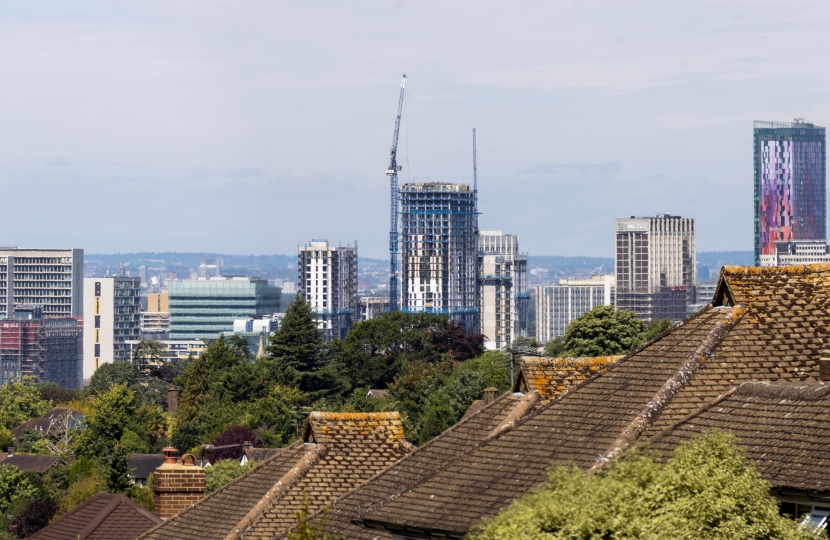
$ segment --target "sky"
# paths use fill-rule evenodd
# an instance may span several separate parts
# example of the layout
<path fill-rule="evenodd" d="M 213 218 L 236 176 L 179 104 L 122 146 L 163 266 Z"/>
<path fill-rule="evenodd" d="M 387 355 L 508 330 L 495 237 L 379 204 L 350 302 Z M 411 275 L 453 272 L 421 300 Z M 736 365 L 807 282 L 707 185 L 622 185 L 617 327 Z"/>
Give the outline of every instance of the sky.
<path fill-rule="evenodd" d="M 477 130 L 480 226 L 519 235 L 521 249 L 533 255 L 613 256 L 613 218 L 666 213 L 696 218 L 698 251 L 752 250 L 753 218 L 752 121 L 803 119 L 825 127 L 830 121 L 829 3 L 817 1 L 643 1 L 553 0 L 531 1 L 362 0 L 301 2 L 182 0 L 52 2 L 0 1 L 0 194 L 3 222 L 0 244 L 33 247 L 81 247 L 91 253 L 166 251 L 247 254 L 289 254 L 312 239 L 358 243 L 361 256 L 383 258 L 388 255 L 389 187 L 386 173 L 402 73 L 408 75 L 398 154 L 400 181 L 472 183 L 472 128 Z"/>

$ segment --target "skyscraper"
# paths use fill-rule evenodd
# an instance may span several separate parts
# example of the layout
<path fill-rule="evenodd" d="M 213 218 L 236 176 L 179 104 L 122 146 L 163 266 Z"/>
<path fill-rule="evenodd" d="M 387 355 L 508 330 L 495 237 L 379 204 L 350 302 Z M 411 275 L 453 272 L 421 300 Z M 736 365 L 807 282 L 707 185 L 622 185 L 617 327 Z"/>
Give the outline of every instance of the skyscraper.
<path fill-rule="evenodd" d="M 775 243 L 799 240 L 826 240 L 826 145 L 825 128 L 797 119 L 793 122 L 754 121 L 754 204 L 755 264 L 760 265 L 762 255 L 775 254 Z"/>
<path fill-rule="evenodd" d="M 518 235 L 506 235 L 500 230 L 483 229 L 479 234 L 479 293 L 481 333 L 489 339 L 485 344 L 487 348 L 499 350 L 509 346 L 516 336 L 527 336 L 527 319 L 530 296 L 527 287 L 527 255 L 519 253 Z"/>
<path fill-rule="evenodd" d="M 112 276 L 100 278 L 84 278 L 84 316 L 83 378 L 86 383 L 101 365 L 115 361 L 130 361 L 130 348 L 126 341 L 139 339 L 141 314 L 140 297 L 140 277 Z"/>
<path fill-rule="evenodd" d="M 573 320 L 600 305 L 608 305 L 613 306 L 615 302 L 615 294 L 614 275 L 594 275 L 589 279 L 561 279 L 558 286 L 536 286 L 536 339 L 541 343 L 546 343 L 564 335 L 567 328 Z"/>
<path fill-rule="evenodd" d="M 477 252 L 478 236 L 475 225 L 475 193 L 468 185 L 430 182 L 418 184 L 405 184 L 400 188 L 401 202 L 401 230 L 402 256 L 401 305 L 403 311 L 443 314 L 472 332 L 479 332 L 479 311 L 477 298 L 478 276 Z"/>
<path fill-rule="evenodd" d="M 318 328 L 322 330 L 326 339 L 343 339 L 359 315 L 359 309 L 357 293 L 357 246 L 332 246 L 324 239 L 299 248 L 298 261 L 298 288 L 299 294 L 305 293 L 305 297 L 317 317 Z"/>
<path fill-rule="evenodd" d="M 696 255 L 695 246 L 695 220 L 667 214 L 659 214 L 649 218 L 615 219 L 615 244 L 616 308 L 634 311 L 644 321 L 668 319 L 678 321 L 685 319 L 687 306 L 694 302 L 695 266 Z"/>

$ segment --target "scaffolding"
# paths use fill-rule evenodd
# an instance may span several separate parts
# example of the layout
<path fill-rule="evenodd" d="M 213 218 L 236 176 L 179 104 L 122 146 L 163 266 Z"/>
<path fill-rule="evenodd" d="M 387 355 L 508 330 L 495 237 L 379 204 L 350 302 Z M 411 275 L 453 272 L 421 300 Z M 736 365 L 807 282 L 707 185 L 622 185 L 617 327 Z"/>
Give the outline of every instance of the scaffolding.
<path fill-rule="evenodd" d="M 475 193 L 468 185 L 431 182 L 416 184 L 404 184 L 401 189 L 402 283 L 402 311 L 444 314 L 471 332 L 477 332 L 479 328 L 477 244 Z"/>

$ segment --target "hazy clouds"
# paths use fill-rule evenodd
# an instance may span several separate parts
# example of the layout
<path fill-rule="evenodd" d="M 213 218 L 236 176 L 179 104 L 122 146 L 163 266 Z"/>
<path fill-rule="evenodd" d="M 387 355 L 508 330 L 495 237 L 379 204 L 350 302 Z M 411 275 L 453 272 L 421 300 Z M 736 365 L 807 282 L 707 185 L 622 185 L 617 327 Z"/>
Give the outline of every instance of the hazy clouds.
<path fill-rule="evenodd" d="M 472 181 L 471 129 L 478 128 L 481 226 L 519 234 L 523 249 L 539 255 L 610 255 L 613 216 L 669 212 L 697 218 L 700 250 L 752 249 L 752 120 L 805 118 L 822 126 L 830 121 L 827 23 L 830 9 L 826 2 L 662 2 L 630 1 L 450 2 L 430 1 L 274 2 L 186 2 L 0 3 L 0 189 L 6 226 L 0 244 L 80 246 L 94 252 L 161 250 L 288 254 L 312 238 L 359 242 L 362 255 L 384 257 L 388 238 L 388 189 L 386 167 L 401 73 L 407 73 L 407 101 L 399 148 L 403 180 Z"/>

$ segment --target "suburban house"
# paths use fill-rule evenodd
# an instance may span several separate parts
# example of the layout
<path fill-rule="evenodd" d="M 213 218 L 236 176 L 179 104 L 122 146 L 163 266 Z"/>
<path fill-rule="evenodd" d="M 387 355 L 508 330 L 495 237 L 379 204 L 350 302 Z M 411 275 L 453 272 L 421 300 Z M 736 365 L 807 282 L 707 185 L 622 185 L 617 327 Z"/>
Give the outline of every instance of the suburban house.
<path fill-rule="evenodd" d="M 123 494 L 114 494 L 106 492 L 100 492 L 77 506 L 54 522 L 28 538 L 35 540 L 133 540 L 163 520 L 142 507 Z"/>
<path fill-rule="evenodd" d="M 147 539 L 204 540 L 208 538 L 249 539 L 280 537 L 297 522 L 295 514 L 306 494 L 309 499 L 312 513 L 331 505 L 336 499 L 365 482 L 414 449 L 404 438 L 403 427 L 398 413 L 334 413 L 314 412 L 309 415 L 303 437 L 242 476 L 198 502 L 198 494 L 191 490 L 194 501 L 172 508 L 162 498 L 169 495 L 170 504 L 174 504 L 191 485 L 198 485 L 197 475 L 205 473 L 198 466 L 172 462 L 157 469 L 154 478 L 164 478 L 164 484 L 153 481 L 157 496 L 156 513 L 168 520 L 141 537 Z M 200 490 L 204 494 L 204 480 Z"/>
<path fill-rule="evenodd" d="M 434 465 L 434 474 L 361 505 L 360 516 L 350 520 L 372 531 L 366 538 L 461 538 L 485 517 L 492 515 L 543 481 L 546 468 L 553 462 L 572 462 L 588 471 L 598 469 L 631 444 L 661 444 L 666 451 L 697 425 L 693 415 L 711 420 L 723 402 L 735 403 L 758 389 L 750 385 L 735 390 L 747 381 L 757 381 L 805 387 L 820 385 L 830 378 L 823 351 L 830 326 L 830 265 L 815 265 L 803 267 L 758 268 L 724 267 L 712 305 L 607 368 L 606 372 L 576 385 L 568 391 L 521 416 L 512 427 Z M 822 512 L 819 503 L 828 493 L 820 473 L 811 481 L 796 482 L 805 471 L 826 466 L 826 451 L 798 453 L 782 444 L 790 440 L 795 448 L 817 436 L 819 445 L 829 442 L 826 431 L 803 432 L 804 426 L 796 422 L 780 422 L 765 443 L 752 423 L 775 417 L 777 404 L 754 397 L 765 406 L 740 429 L 739 422 L 724 422 L 722 427 L 736 432 L 752 457 L 771 456 L 772 462 L 759 468 L 782 502 Z M 419 457 L 423 447 L 394 466 L 386 474 Z M 795 401 L 804 390 L 781 389 Z M 348 527 L 333 519 L 334 532 L 344 533 Z M 381 475 L 358 491 L 368 491 L 385 475 Z M 503 395 L 491 407 L 512 397 Z M 487 406 L 467 422 L 489 411 Z M 338 500 L 329 515 L 341 507 Z M 527 387 L 534 394 L 538 384 Z M 824 402 L 813 399 L 813 407 Z"/>

